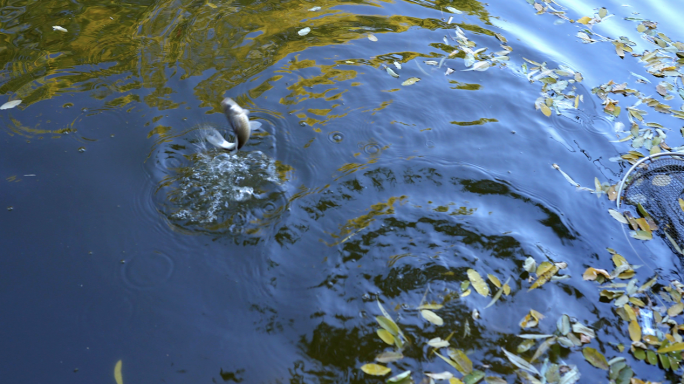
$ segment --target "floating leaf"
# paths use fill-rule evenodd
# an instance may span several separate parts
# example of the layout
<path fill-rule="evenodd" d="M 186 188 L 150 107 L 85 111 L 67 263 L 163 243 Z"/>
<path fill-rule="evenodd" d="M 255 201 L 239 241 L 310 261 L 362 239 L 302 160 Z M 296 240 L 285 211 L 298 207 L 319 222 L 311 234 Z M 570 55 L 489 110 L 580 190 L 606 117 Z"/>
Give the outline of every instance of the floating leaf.
<path fill-rule="evenodd" d="M 590 267 L 584 272 L 583 276 L 583 280 L 596 280 L 598 275 L 598 274 L 603 275 L 606 279 L 611 279 L 611 276 L 606 270 L 602 269 L 597 269 Z"/>
<path fill-rule="evenodd" d="M 396 375 L 392 377 L 387 380 L 387 383 L 397 383 L 401 382 L 406 379 L 410 376 L 411 372 L 410 370 L 409 370 L 397 375 Z"/>
<path fill-rule="evenodd" d="M 504 284 L 503 288 L 502 288 L 505 295 L 508 296 L 510 294 L 511 290 L 510 286 L 508 284 Z"/>
<path fill-rule="evenodd" d="M 218 7 L 214 4 L 212 3 L 207 3 L 208 6 L 215 9 L 216 8 Z"/>
<path fill-rule="evenodd" d="M 397 361 L 403 359 L 403 354 L 399 352 L 392 351 L 388 351 L 380 354 L 376 356 L 375 360 L 382 363 L 389 363 Z"/>
<path fill-rule="evenodd" d="M 464 384 L 473 384 L 477 383 L 483 379 L 485 377 L 485 373 L 481 371 L 477 370 L 476 370 L 463 377 L 463 380 Z"/>
<path fill-rule="evenodd" d="M 428 373 L 426 372 L 425 374 L 435 380 L 449 380 L 453 378 L 453 374 L 451 372 L 445 371 L 446 372 L 436 373 Z"/>
<path fill-rule="evenodd" d="M 0 105 L 0 110 L 10 109 L 15 107 L 21 104 L 22 100 L 15 100 L 4 103 L 1 107 Z"/>
<path fill-rule="evenodd" d="M 371 34 L 369 34 L 368 37 L 368 39 L 375 42 L 378 41 L 377 37 L 375 35 Z"/>
<path fill-rule="evenodd" d="M 478 272 L 472 269 L 468 269 L 467 272 L 470 281 L 473 286 L 478 293 L 485 297 L 489 296 L 490 292 L 489 288 Z"/>
<path fill-rule="evenodd" d="M 123 384 L 122 375 L 122 360 L 119 360 L 116 364 L 114 370 L 114 377 L 117 384 Z"/>
<path fill-rule="evenodd" d="M 311 28 L 310 27 L 306 27 L 298 31 L 298 33 L 300 36 L 304 36 L 308 34 L 311 30 Z"/>
<path fill-rule="evenodd" d="M 412 77 L 406 80 L 402 83 L 402 86 L 406 86 L 415 84 L 416 82 L 420 81 L 420 79 L 415 77 Z"/>
<path fill-rule="evenodd" d="M 315 6 L 315 7 L 308 9 L 308 10 L 313 12 L 321 10 L 321 7 L 319 6 Z"/>
<path fill-rule="evenodd" d="M 540 374 L 538 370 L 528 362 L 516 355 L 509 352 L 506 349 L 502 348 L 501 349 L 505 354 L 509 361 L 518 367 L 531 373 L 533 373 L 539 376 Z"/>
<path fill-rule="evenodd" d="M 391 372 L 391 369 L 387 367 L 381 365 L 370 363 L 371 364 L 366 364 L 361 367 L 361 370 L 366 373 L 371 375 L 378 376 L 383 376 Z"/>
<path fill-rule="evenodd" d="M 495 276 L 491 274 L 487 274 L 488 278 L 497 288 L 501 288 L 501 283 L 499 279 Z"/>
<path fill-rule="evenodd" d="M 564 314 L 558 319 L 557 324 L 557 328 L 560 333 L 564 336 L 565 336 L 571 331 L 569 315 Z"/>
<path fill-rule="evenodd" d="M 464 384 L 460 379 L 456 378 L 453 378 L 449 379 L 449 384 Z"/>
<path fill-rule="evenodd" d="M 507 381 L 504 379 L 500 377 L 492 376 L 486 376 L 484 379 L 487 384 L 507 384 Z"/>
<path fill-rule="evenodd" d="M 399 75 L 393 70 L 389 67 L 385 66 L 385 69 L 387 73 L 393 77 L 398 78 L 399 78 Z"/>
<path fill-rule="evenodd" d="M 605 357 L 605 356 L 595 349 L 590 347 L 585 347 L 583 350 L 583 354 L 586 360 L 591 364 L 596 367 L 601 369 L 608 370 L 609 366 Z"/>
<path fill-rule="evenodd" d="M 641 340 L 641 336 L 642 336 L 641 332 L 641 328 L 636 320 L 632 320 L 629 325 L 629 331 L 630 337 L 633 342 L 637 342 Z"/>
<path fill-rule="evenodd" d="M 547 282 L 559 271 L 559 267 L 554 264 L 547 262 L 543 262 L 537 269 L 537 273 L 538 277 L 537 279 L 528 290 L 529 291 L 539 287 Z"/>
<path fill-rule="evenodd" d="M 549 107 L 545 104 L 541 104 L 540 107 L 540 108 L 542 112 L 545 116 L 550 117 L 552 113 L 552 112 Z"/>
<path fill-rule="evenodd" d="M 398 69 L 401 69 L 402 67 L 402 66 L 399 62 L 395 61 L 393 62 L 394 66 Z"/>
<path fill-rule="evenodd" d="M 625 218 L 623 214 L 613 209 L 610 209 L 608 210 L 610 214 L 614 219 L 623 224 L 628 224 L 628 222 L 626 218 Z"/>
<path fill-rule="evenodd" d="M 557 338 L 555 337 L 551 337 L 544 341 L 538 348 L 530 361 L 534 361 L 547 351 L 551 346 L 557 342 Z"/>
<path fill-rule="evenodd" d="M 428 321 L 438 326 L 444 325 L 443 324 L 443 319 L 430 310 L 421 310 L 421 315 Z"/>
<path fill-rule="evenodd" d="M 457 370 L 466 375 L 472 372 L 472 361 L 467 357 L 465 353 L 461 350 L 450 348 L 449 353 L 450 358 L 455 362 Z"/>
<path fill-rule="evenodd" d="M 536 264 L 535 260 L 531 257 L 528 257 L 525 261 L 523 267 L 527 272 L 532 273 L 536 270 Z"/>
<path fill-rule="evenodd" d="M 518 345 L 517 350 L 518 353 L 522 353 L 527 351 L 528 350 L 533 346 L 534 346 L 535 342 L 533 339 L 527 339 Z"/>
<path fill-rule="evenodd" d="M 393 345 L 395 340 L 393 335 L 388 331 L 384 329 L 379 329 L 376 331 L 379 337 L 386 343 L 390 345 Z"/>
<path fill-rule="evenodd" d="M 444 307 L 442 304 L 428 303 L 427 304 L 423 304 L 417 307 L 416 309 L 420 310 L 425 309 L 434 310 L 438 310 Z"/>
<path fill-rule="evenodd" d="M 674 305 L 667 310 L 668 315 L 671 317 L 673 317 L 679 315 L 684 309 L 684 304 L 680 302 Z"/>
<path fill-rule="evenodd" d="M 436 348 L 440 348 L 449 346 L 449 341 L 441 339 L 442 338 L 437 337 L 437 338 L 430 339 L 427 344 L 432 347 Z"/>
<path fill-rule="evenodd" d="M 395 336 L 399 334 L 399 329 L 396 323 L 392 320 L 384 316 L 376 316 L 376 319 L 380 326 L 386 330 L 391 334 Z"/>
<path fill-rule="evenodd" d="M 581 18 L 576 21 L 582 24 L 586 25 L 593 19 L 587 16 L 585 16 Z"/>
<path fill-rule="evenodd" d="M 661 348 L 656 352 L 661 353 L 676 352 L 684 350 L 684 342 L 678 342 L 680 343 L 675 343 Z"/>
<path fill-rule="evenodd" d="M 544 318 L 544 316 L 540 313 L 532 309 L 531 309 L 529 313 L 524 317 L 520 324 L 521 328 L 531 328 L 537 326 L 540 320 Z"/>
<path fill-rule="evenodd" d="M 462 14 L 463 12 L 454 8 L 450 6 L 449 6 L 445 8 L 447 9 L 447 10 L 452 13 L 457 14 Z"/>
<path fill-rule="evenodd" d="M 60 26 L 52 26 L 53 30 L 64 32 L 68 32 L 67 29 L 64 28 Z"/>

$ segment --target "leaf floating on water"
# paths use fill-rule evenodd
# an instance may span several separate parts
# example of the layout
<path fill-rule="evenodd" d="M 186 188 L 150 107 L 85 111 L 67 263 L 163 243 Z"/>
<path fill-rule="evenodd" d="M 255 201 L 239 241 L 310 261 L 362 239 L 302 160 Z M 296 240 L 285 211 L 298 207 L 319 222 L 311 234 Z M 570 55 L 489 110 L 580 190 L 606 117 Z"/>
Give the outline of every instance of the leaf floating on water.
<path fill-rule="evenodd" d="M 445 8 L 447 9 L 447 10 L 452 13 L 457 14 L 462 14 L 463 12 L 454 8 L 450 6 L 449 6 Z"/>
<path fill-rule="evenodd" d="M 516 355 L 507 351 L 505 348 L 501 348 L 510 362 L 517 366 L 517 367 L 539 376 L 540 374 L 538 370 L 528 362 Z"/>
<path fill-rule="evenodd" d="M 460 379 L 456 378 L 453 378 L 453 377 L 449 379 L 449 384 L 464 384 Z"/>
<path fill-rule="evenodd" d="M 393 63 L 397 69 L 401 69 L 402 67 L 402 66 L 399 62 L 395 61 Z"/>
<path fill-rule="evenodd" d="M 528 257 L 525 261 L 523 267 L 527 272 L 531 274 L 532 273 L 535 271 L 536 271 L 536 264 L 535 260 L 532 257 Z"/>
<path fill-rule="evenodd" d="M 474 63 L 472 67 L 461 71 L 470 71 L 474 70 L 479 71 L 483 71 L 487 70 L 490 66 L 490 63 L 486 61 L 479 61 Z"/>
<path fill-rule="evenodd" d="M 449 346 L 449 342 L 438 337 L 436 338 L 430 339 L 427 344 L 432 347 L 436 348 L 440 348 Z"/>
<path fill-rule="evenodd" d="M 366 373 L 370 375 L 379 376 L 383 376 L 391 372 L 391 369 L 387 367 L 381 365 L 370 363 L 372 364 L 366 364 L 361 367 L 361 370 Z"/>
<path fill-rule="evenodd" d="M 600 352 L 593 348 L 589 347 L 585 347 L 582 352 L 586 360 L 591 364 L 596 367 L 604 370 L 608 370 L 609 368 L 606 358 Z"/>
<path fill-rule="evenodd" d="M 680 343 L 675 343 L 661 348 L 656 352 L 661 353 L 676 352 L 684 350 L 684 342 L 678 342 Z"/>
<path fill-rule="evenodd" d="M 529 328 L 536 327 L 539 323 L 540 320 L 544 318 L 544 316 L 540 313 L 532 309 L 531 309 L 529 313 L 524 317 L 520 324 L 521 328 Z"/>
<path fill-rule="evenodd" d="M 610 275 L 606 270 L 602 269 L 596 269 L 594 268 L 590 267 L 584 272 L 583 276 L 583 280 L 596 280 L 598 276 L 598 274 L 602 275 L 607 279 L 611 279 Z"/>
<path fill-rule="evenodd" d="M 455 368 L 465 375 L 472 373 L 472 362 L 462 350 L 455 349 L 451 348 L 449 351 L 449 356 L 455 364 Z"/>
<path fill-rule="evenodd" d="M 389 67 L 387 66 L 385 66 L 385 69 L 387 73 L 393 77 L 398 78 L 400 77 L 396 72 Z"/>
<path fill-rule="evenodd" d="M 642 337 L 641 328 L 636 320 L 632 320 L 629 325 L 629 331 L 630 337 L 633 342 L 637 342 L 641 341 L 641 335 Z"/>
<path fill-rule="evenodd" d="M 447 76 L 455 71 L 453 70 L 455 69 L 450 68 L 447 68 L 446 72 L 445 70 L 445 76 Z"/>
<path fill-rule="evenodd" d="M 582 24 L 587 25 L 592 21 L 592 18 L 588 17 L 589 16 L 585 16 L 577 20 L 577 22 Z"/>
<path fill-rule="evenodd" d="M 507 381 L 504 379 L 500 377 L 494 376 L 486 376 L 484 379 L 487 384 L 507 384 Z"/>
<path fill-rule="evenodd" d="M 477 292 L 481 295 L 486 297 L 489 296 L 490 292 L 489 288 L 478 272 L 472 269 L 468 269 L 467 272 L 470 281 L 473 286 Z"/>
<path fill-rule="evenodd" d="M 551 109 L 545 104 L 543 103 L 539 105 L 542 112 L 545 116 L 550 117 L 552 113 Z"/>
<path fill-rule="evenodd" d="M 304 36 L 310 33 L 311 29 L 310 27 L 306 27 L 298 31 L 298 33 L 300 36 Z"/>
<path fill-rule="evenodd" d="M 421 315 L 428 321 L 438 326 L 444 325 L 443 324 L 443 319 L 430 310 L 421 310 Z"/>
<path fill-rule="evenodd" d="M 122 360 L 119 360 L 116 364 L 114 370 L 114 377 L 117 384 L 123 384 L 122 375 Z"/>
<path fill-rule="evenodd" d="M 628 224 L 628 222 L 626 218 L 625 218 L 623 214 L 613 209 L 610 209 L 608 210 L 610 214 L 614 219 L 623 224 Z"/>
<path fill-rule="evenodd" d="M 68 32 L 67 29 L 64 28 L 60 26 L 52 26 L 53 30 L 58 31 L 64 32 Z"/>
<path fill-rule="evenodd" d="M 207 3 L 208 6 L 215 9 L 216 8 L 218 7 L 214 4 L 212 3 Z"/>
<path fill-rule="evenodd" d="M 432 65 L 437 66 L 438 64 L 438 62 L 433 60 L 428 60 L 423 62 L 427 65 Z"/>
<path fill-rule="evenodd" d="M 368 39 L 372 41 L 377 42 L 378 40 L 376 36 L 372 34 L 369 34 L 368 37 Z"/>
<path fill-rule="evenodd" d="M 684 303 L 681 303 L 681 302 L 676 304 L 669 308 L 668 307 L 667 313 L 670 317 L 674 317 L 678 315 L 684 311 Z"/>
<path fill-rule="evenodd" d="M 488 278 L 497 288 L 501 288 L 501 283 L 499 279 L 495 276 L 491 274 L 487 274 Z"/>
<path fill-rule="evenodd" d="M 317 6 L 313 7 L 307 10 L 310 11 L 315 12 L 321 10 L 321 7 L 320 6 Z"/>
<path fill-rule="evenodd" d="M 416 82 L 420 81 L 420 79 L 415 77 L 411 77 L 402 83 L 402 86 L 406 86 L 415 84 Z"/>
<path fill-rule="evenodd" d="M 389 351 L 380 354 L 376 356 L 375 360 L 382 363 L 389 363 L 397 361 L 403 359 L 403 354 L 399 352 Z"/>
<path fill-rule="evenodd" d="M 21 104 L 22 100 L 15 100 L 4 103 L 1 107 L 0 105 L 0 110 L 10 109 L 15 107 Z"/>
<path fill-rule="evenodd" d="M 390 345 L 393 345 L 395 341 L 394 336 L 388 331 L 384 329 L 379 329 L 376 331 L 379 337 L 386 343 Z"/>
<path fill-rule="evenodd" d="M 409 370 L 397 375 L 396 375 L 392 377 L 387 380 L 387 383 L 399 383 L 403 381 L 410 376 L 411 372 L 410 370 Z"/>
<path fill-rule="evenodd" d="M 445 371 L 446 372 L 436 373 L 430 373 L 426 372 L 425 374 L 430 377 L 434 380 L 449 380 L 453 378 L 453 374 L 451 372 Z"/>
<path fill-rule="evenodd" d="M 558 272 L 560 268 L 556 265 L 552 264 L 548 262 L 543 262 L 537 269 L 537 274 L 538 276 L 536 281 L 531 286 L 528 291 L 530 291 L 541 286 L 547 282 Z"/>
<path fill-rule="evenodd" d="M 376 319 L 380 326 L 394 336 L 397 336 L 399 333 L 399 329 L 396 323 L 392 320 L 384 316 L 377 316 Z"/>

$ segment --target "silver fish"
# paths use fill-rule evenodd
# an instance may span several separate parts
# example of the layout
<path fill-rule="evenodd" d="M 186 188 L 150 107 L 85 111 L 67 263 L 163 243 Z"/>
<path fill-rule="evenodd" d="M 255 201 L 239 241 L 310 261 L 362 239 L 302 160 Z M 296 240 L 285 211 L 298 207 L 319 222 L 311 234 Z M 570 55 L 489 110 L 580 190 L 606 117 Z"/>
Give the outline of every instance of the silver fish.
<path fill-rule="evenodd" d="M 231 143 L 225 140 L 221 134 L 215 128 L 209 128 L 205 130 L 205 139 L 211 144 L 217 147 L 231 151 L 242 148 L 250 138 L 251 131 L 259 128 L 261 123 L 254 121 L 249 121 L 248 115 L 249 111 L 240 107 L 232 98 L 225 98 L 221 103 L 222 108 L 231 128 L 237 139 L 237 143 Z"/>

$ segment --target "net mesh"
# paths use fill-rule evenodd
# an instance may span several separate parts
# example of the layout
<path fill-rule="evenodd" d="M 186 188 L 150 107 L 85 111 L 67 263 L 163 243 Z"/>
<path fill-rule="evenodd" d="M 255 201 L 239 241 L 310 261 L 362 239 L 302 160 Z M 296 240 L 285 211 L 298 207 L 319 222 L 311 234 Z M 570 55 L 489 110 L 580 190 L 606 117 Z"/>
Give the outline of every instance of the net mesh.
<path fill-rule="evenodd" d="M 662 157 L 646 161 L 634 170 L 627 180 L 625 189 L 624 202 L 635 206 L 639 204 L 651 215 L 659 228 L 656 232 L 667 238 L 666 242 L 675 253 L 681 253 L 684 248 L 684 212 L 679 202 L 680 198 L 684 199 L 684 156 L 674 156 Z"/>

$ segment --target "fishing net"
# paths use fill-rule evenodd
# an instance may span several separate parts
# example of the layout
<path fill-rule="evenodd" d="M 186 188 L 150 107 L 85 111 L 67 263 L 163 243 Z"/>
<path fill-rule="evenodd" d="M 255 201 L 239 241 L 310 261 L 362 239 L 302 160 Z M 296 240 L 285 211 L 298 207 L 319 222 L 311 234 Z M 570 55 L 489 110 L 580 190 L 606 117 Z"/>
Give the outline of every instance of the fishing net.
<path fill-rule="evenodd" d="M 619 195 L 623 196 L 624 203 L 636 206 L 640 204 L 643 210 L 639 209 L 640 213 L 644 216 L 652 218 L 657 226 L 656 233 L 666 238 L 666 242 L 675 253 L 683 254 L 684 244 L 684 209 L 680 204 L 680 198 L 684 204 L 684 154 L 660 153 L 638 160 L 627 173 L 621 182 L 616 205 L 620 208 L 621 199 Z"/>

